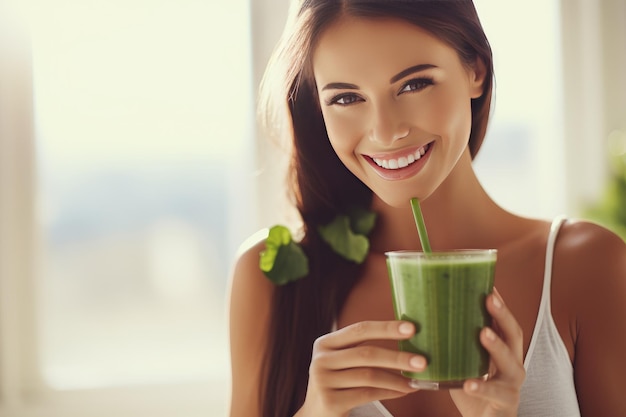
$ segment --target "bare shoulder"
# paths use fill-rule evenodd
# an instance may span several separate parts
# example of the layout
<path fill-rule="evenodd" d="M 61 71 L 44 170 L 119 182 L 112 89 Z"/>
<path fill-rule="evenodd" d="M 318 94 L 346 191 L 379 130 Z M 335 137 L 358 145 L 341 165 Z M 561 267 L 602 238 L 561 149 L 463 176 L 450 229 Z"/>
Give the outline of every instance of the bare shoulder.
<path fill-rule="evenodd" d="M 557 287 L 560 295 L 568 300 L 567 307 L 560 312 L 569 315 L 571 333 L 575 341 L 575 356 L 573 361 L 577 394 L 582 415 L 606 416 L 613 415 L 626 415 L 626 397 L 616 387 L 623 383 L 623 371 L 626 367 L 626 326 L 626 243 L 614 233 L 594 223 L 583 221 L 569 221 L 562 226 L 557 239 L 553 276 L 559 283 Z"/>
<path fill-rule="evenodd" d="M 613 297 L 621 293 L 621 297 L 626 297 L 626 243 L 617 235 L 611 231 L 595 223 L 581 220 L 569 220 L 562 225 L 557 240 L 555 250 L 555 267 L 554 274 L 561 282 L 566 283 L 570 293 L 574 297 L 571 301 L 575 303 L 597 298 Z M 589 305 L 588 301 L 582 305 Z"/>
<path fill-rule="evenodd" d="M 571 317 L 575 317 L 576 333 L 582 337 L 584 329 L 589 335 L 591 329 L 598 331 L 603 327 L 598 325 L 598 321 L 609 325 L 615 317 L 623 323 L 626 316 L 626 263 L 626 244 L 623 239 L 611 231 L 595 223 L 578 220 L 569 220 L 563 224 L 557 239 L 554 257 L 554 277 L 560 291 L 569 301 Z M 624 312 L 624 316 L 615 315 L 616 312 Z"/>
<path fill-rule="evenodd" d="M 582 220 L 569 220 L 563 224 L 558 236 L 556 254 L 563 262 L 571 266 L 570 270 L 585 273 L 593 272 L 594 276 L 602 275 L 608 277 L 623 277 L 626 272 L 626 244 L 623 239 L 613 232 L 595 223 Z"/>
<path fill-rule="evenodd" d="M 253 291 L 271 292 L 273 287 L 271 283 L 262 272 L 259 267 L 259 261 L 262 251 L 265 250 L 265 240 L 267 236 L 267 229 L 263 229 L 246 239 L 240 246 L 237 252 L 235 261 L 230 278 L 231 290 L 231 296 L 233 291 L 238 291 L 242 290 L 246 292 Z"/>
<path fill-rule="evenodd" d="M 232 270 L 230 281 L 229 299 L 231 330 L 233 326 L 247 325 L 247 315 L 254 314 L 258 318 L 264 317 L 269 310 L 269 305 L 274 285 L 268 280 L 260 269 L 259 264 L 260 255 L 265 248 L 266 231 L 260 231 L 249 238 L 239 248 Z"/>
<path fill-rule="evenodd" d="M 259 257 L 265 246 L 264 241 L 267 234 L 262 232 L 254 235 L 243 243 L 237 255 L 230 278 L 229 301 L 229 323 L 232 385 L 230 416 L 255 416 L 260 415 L 259 404 L 259 389 L 262 379 L 262 367 L 266 344 L 270 317 L 271 302 L 274 286 L 265 276 L 259 268 Z"/>

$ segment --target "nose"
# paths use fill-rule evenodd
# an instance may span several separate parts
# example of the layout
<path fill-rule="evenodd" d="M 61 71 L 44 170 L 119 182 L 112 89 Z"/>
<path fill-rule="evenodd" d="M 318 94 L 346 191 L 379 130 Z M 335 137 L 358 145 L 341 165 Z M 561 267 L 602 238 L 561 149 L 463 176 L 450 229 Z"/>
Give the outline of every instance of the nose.
<path fill-rule="evenodd" d="M 390 145 L 394 142 L 408 136 L 410 129 L 409 125 L 403 121 L 402 112 L 392 103 L 380 103 L 374 107 L 371 121 L 370 140 L 385 145 Z"/>

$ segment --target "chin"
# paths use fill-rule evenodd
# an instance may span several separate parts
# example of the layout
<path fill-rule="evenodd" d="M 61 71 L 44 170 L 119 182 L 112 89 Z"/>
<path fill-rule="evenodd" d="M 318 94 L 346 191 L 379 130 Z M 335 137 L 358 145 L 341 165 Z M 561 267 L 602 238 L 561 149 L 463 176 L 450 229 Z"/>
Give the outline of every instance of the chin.
<path fill-rule="evenodd" d="M 410 200 L 414 198 L 424 201 L 432 195 L 441 184 L 438 178 L 429 173 L 422 172 L 421 175 L 398 181 L 387 181 L 376 178 L 366 178 L 367 181 L 363 181 L 373 193 L 376 199 L 382 204 L 399 209 L 411 209 Z"/>
<path fill-rule="evenodd" d="M 421 201 L 427 198 L 420 193 L 401 193 L 403 194 L 395 193 L 392 194 L 388 193 L 378 193 L 374 192 L 376 196 L 380 203 L 397 209 L 407 209 L 411 210 L 410 200 L 413 198 L 417 198 Z"/>

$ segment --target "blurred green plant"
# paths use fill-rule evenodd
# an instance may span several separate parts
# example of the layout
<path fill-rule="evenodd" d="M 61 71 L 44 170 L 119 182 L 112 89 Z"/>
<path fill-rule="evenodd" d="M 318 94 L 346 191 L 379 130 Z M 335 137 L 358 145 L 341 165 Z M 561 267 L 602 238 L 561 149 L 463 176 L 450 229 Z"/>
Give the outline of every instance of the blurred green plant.
<path fill-rule="evenodd" d="M 610 133 L 608 142 L 609 158 L 611 175 L 605 189 L 602 197 L 596 204 L 589 207 L 584 211 L 584 216 L 608 228 L 616 233 L 626 241 L 626 131 L 621 131 L 617 130 Z"/>

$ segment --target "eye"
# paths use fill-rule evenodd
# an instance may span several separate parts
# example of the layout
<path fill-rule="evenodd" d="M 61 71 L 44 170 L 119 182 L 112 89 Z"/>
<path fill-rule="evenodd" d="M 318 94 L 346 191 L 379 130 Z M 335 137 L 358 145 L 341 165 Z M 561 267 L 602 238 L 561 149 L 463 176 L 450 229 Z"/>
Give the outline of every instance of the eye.
<path fill-rule="evenodd" d="M 433 79 L 429 78 L 418 78 L 416 79 L 412 79 L 406 82 L 400 90 L 400 94 L 408 92 L 420 91 L 424 89 L 429 86 L 433 85 L 434 83 Z"/>
<path fill-rule="evenodd" d="M 357 95 L 352 93 L 342 93 L 344 94 L 339 94 L 333 97 L 325 103 L 328 105 L 332 105 L 336 104 L 342 106 L 347 106 L 363 100 Z"/>

